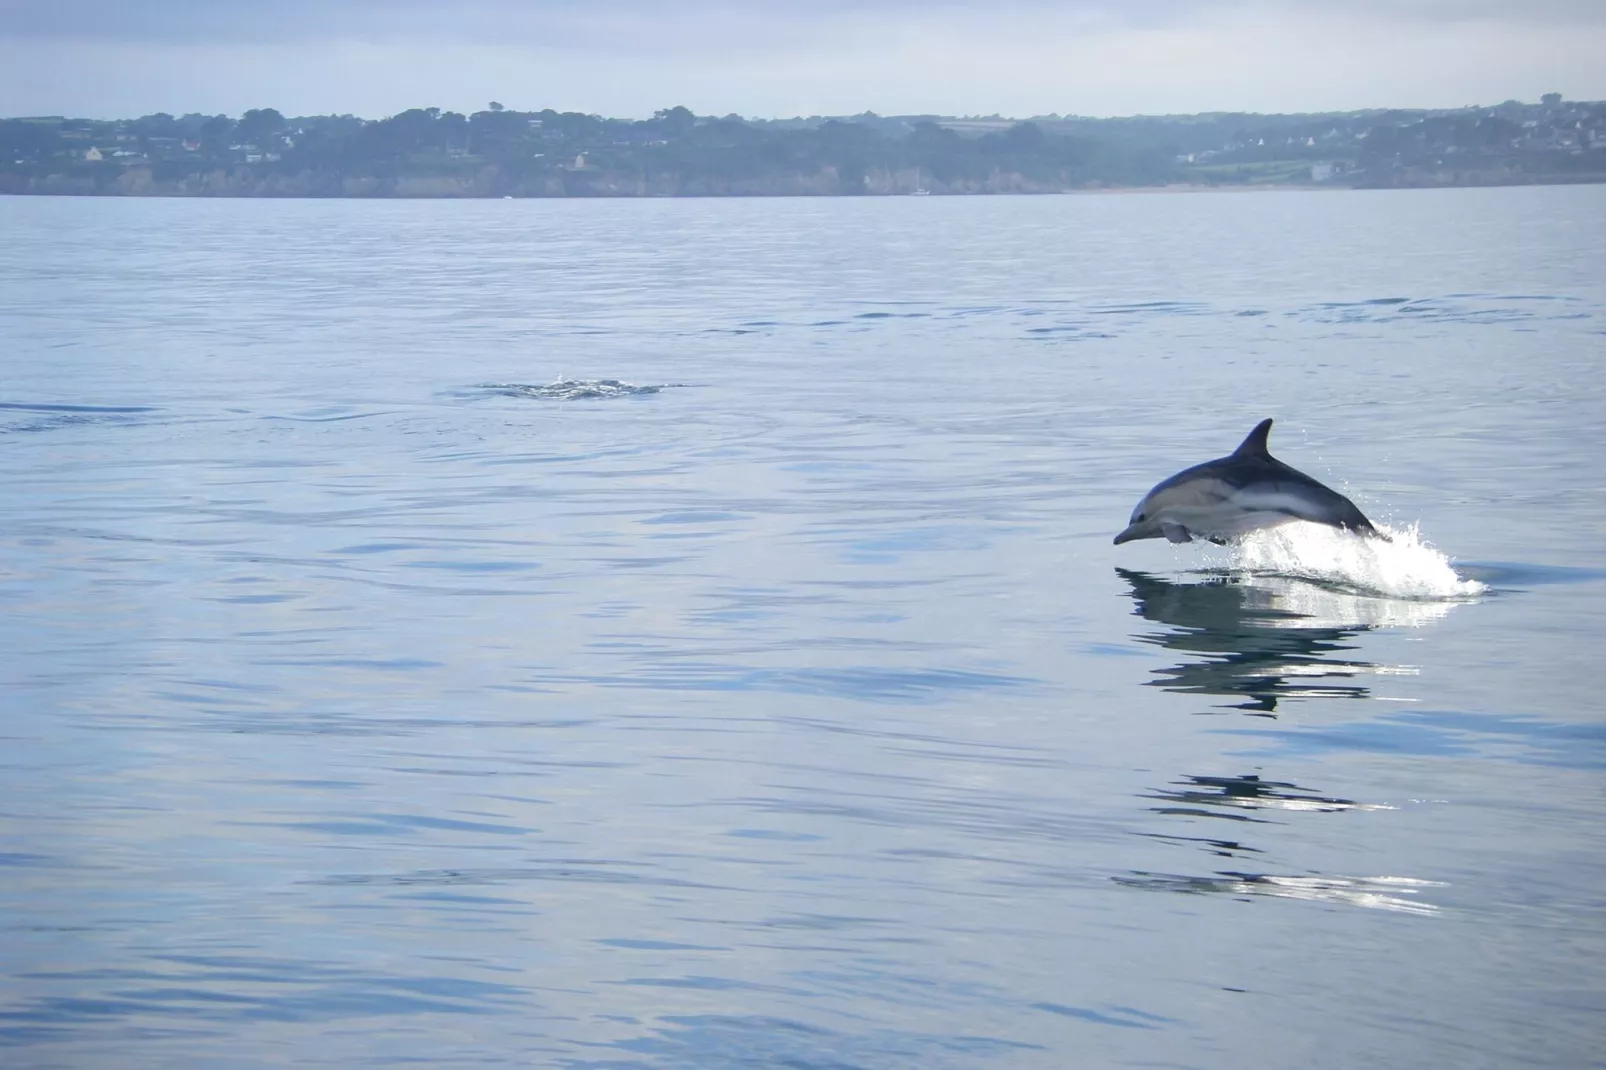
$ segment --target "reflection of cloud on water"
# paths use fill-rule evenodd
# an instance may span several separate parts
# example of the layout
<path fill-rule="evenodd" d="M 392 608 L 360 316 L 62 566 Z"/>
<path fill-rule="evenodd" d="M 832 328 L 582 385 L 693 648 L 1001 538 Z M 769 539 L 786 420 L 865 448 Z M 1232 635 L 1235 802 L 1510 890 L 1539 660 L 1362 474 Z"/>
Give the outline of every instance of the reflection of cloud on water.
<path fill-rule="evenodd" d="M 1342 751 L 1437 757 L 1477 757 L 1525 765 L 1581 769 L 1606 769 L 1606 725 L 1585 721 L 1571 723 L 1522 715 L 1408 709 L 1361 721 L 1339 721 L 1272 731 L 1228 729 L 1229 734 L 1266 740 L 1269 746 L 1253 753 L 1262 757 L 1317 754 L 1324 755 Z"/>
<path fill-rule="evenodd" d="M 1410 898 L 1426 887 L 1443 887 L 1443 883 L 1406 877 L 1289 876 L 1222 871 L 1210 877 L 1198 877 L 1140 872 L 1114 879 L 1120 884 L 1141 889 L 1196 894 L 1218 893 L 1240 897 L 1259 896 L 1322 902 L 1421 915 L 1434 915 L 1441 909 L 1433 904 Z"/>
<path fill-rule="evenodd" d="M 1132 570 L 1115 570 L 1130 585 L 1138 616 L 1169 628 L 1164 631 L 1140 631 L 1134 635 L 1140 641 L 1195 656 L 1181 664 L 1159 670 L 1153 685 L 1181 693 L 1220 695 L 1240 700 L 1231 706 L 1274 716 L 1279 699 L 1294 697 L 1368 698 L 1371 689 L 1357 678 L 1375 675 L 1415 674 L 1413 667 L 1383 666 L 1333 655 L 1354 649 L 1346 640 L 1359 633 L 1382 627 L 1421 627 L 1446 615 L 1456 603 L 1387 598 L 1332 588 L 1292 577 L 1213 573 L 1183 582 Z"/>

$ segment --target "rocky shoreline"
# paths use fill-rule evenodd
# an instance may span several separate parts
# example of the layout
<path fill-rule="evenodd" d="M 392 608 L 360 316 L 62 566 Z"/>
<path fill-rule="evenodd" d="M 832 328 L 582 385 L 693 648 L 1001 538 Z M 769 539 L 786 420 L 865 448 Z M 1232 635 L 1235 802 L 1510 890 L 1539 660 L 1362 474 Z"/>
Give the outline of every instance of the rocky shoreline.
<path fill-rule="evenodd" d="M 478 169 L 442 174 L 353 175 L 310 171 L 289 172 L 240 166 L 162 177 L 149 168 L 136 167 L 24 173 L 0 171 L 0 194 L 58 196 L 406 199 L 851 196 L 907 195 L 920 188 L 933 195 L 1082 194 L 1144 192 L 1237 192 L 1371 188 L 1437 188 L 1556 184 L 1606 183 L 1606 173 L 1533 174 L 1487 171 L 1357 176 L 1351 182 L 1178 182 L 1143 184 L 1047 182 L 1018 173 L 998 171 L 982 179 L 942 183 L 928 179 L 917 188 L 912 174 L 895 171 L 871 171 L 852 184 L 829 167 L 813 174 L 796 173 L 723 180 L 666 173 L 647 174 L 596 170 L 520 175 L 489 164 Z"/>

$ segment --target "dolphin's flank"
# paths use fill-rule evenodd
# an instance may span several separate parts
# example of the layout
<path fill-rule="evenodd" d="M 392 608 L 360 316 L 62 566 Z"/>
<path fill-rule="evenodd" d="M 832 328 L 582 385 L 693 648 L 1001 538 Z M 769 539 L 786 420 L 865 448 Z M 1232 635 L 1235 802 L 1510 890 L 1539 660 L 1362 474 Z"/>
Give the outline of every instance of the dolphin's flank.
<path fill-rule="evenodd" d="M 1266 443 L 1273 421 L 1269 418 L 1260 422 L 1231 455 L 1191 467 L 1159 483 L 1136 505 L 1127 528 L 1113 538 L 1115 544 L 1161 536 L 1176 544 L 1200 537 L 1219 544 L 1253 531 L 1299 520 L 1327 525 L 1371 537 L 1386 539 L 1349 499 L 1271 456 Z"/>

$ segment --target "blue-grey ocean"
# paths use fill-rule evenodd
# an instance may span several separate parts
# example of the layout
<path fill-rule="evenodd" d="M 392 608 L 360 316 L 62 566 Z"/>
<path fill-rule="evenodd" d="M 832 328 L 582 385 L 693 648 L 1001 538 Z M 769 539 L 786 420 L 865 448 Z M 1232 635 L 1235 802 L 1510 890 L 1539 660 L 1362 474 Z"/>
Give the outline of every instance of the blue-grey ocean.
<path fill-rule="evenodd" d="M 548 1067 L 564 1070 L 1557 1067 L 1606 1066 L 1606 186 L 1418 191 L 929 198 L 449 202 L 0 198 L 0 1064 L 10 1070 Z M 1226 453 L 1268 415 L 1274 454 L 1352 497 L 1392 543 L 1296 524 L 1225 547 L 1111 542 L 1146 489 L 1176 470 Z"/>

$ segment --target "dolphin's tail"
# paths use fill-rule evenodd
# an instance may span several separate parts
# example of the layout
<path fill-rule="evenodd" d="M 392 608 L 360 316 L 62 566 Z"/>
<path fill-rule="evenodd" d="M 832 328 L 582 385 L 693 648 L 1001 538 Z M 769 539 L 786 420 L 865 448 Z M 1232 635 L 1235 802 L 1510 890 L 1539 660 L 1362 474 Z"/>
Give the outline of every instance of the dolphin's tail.
<path fill-rule="evenodd" d="M 1364 537 L 1374 538 L 1387 542 L 1392 540 L 1375 526 L 1348 498 L 1338 496 L 1342 506 L 1338 511 L 1337 524 L 1340 528 Z"/>
<path fill-rule="evenodd" d="M 1393 541 L 1390 536 L 1376 528 L 1358 509 L 1354 509 L 1353 516 L 1345 518 L 1340 527 L 1367 538 L 1374 538 L 1386 542 Z"/>

